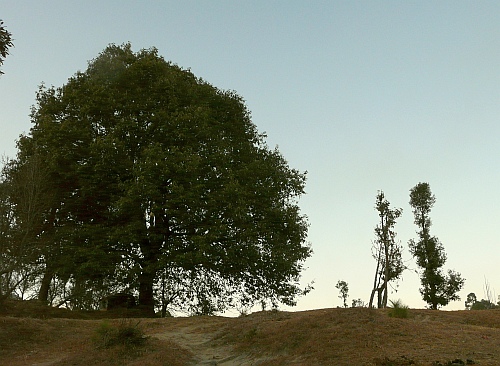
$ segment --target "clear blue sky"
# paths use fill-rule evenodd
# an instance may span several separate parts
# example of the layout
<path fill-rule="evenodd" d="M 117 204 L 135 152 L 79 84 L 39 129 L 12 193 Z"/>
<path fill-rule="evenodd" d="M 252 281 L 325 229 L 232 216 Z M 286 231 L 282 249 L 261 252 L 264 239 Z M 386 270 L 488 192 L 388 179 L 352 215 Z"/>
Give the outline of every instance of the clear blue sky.
<path fill-rule="evenodd" d="M 308 172 L 307 194 L 299 202 L 310 223 L 309 239 L 315 251 L 304 274 L 304 282 L 315 280 L 315 291 L 299 301 L 297 310 L 333 307 L 342 304 L 334 284 L 340 279 L 348 281 L 351 297 L 368 301 L 375 269 L 370 249 L 378 216 L 373 207 L 377 190 L 383 190 L 393 206 L 403 208 L 404 212 L 396 227 L 398 236 L 405 248 L 409 239 L 416 237 L 409 201 L 409 190 L 419 182 L 429 182 L 437 201 L 431 215 L 433 222 L 431 232 L 442 241 L 448 257 L 445 267 L 457 270 L 467 279 L 461 301 L 453 303 L 444 309 L 461 309 L 469 291 L 482 298 L 485 278 L 500 295 L 500 1 L 217 1 L 96 1 L 51 0 L 45 1 L 3 0 L 0 6 L 0 17 L 15 39 L 15 45 L 3 66 L 4 75 L 0 77 L 0 154 L 14 156 L 16 137 L 30 129 L 29 113 L 39 83 L 61 87 L 76 71 L 81 70 L 110 43 L 120 44 L 130 41 L 134 50 L 155 46 L 164 57 L 220 88 L 234 90 L 244 97 L 259 131 L 267 133 L 270 147 L 277 145 L 292 167 Z M 391 294 L 390 299 L 400 299 L 411 307 L 423 307 L 417 273 L 406 271 L 397 293 Z M 404 255 L 410 267 L 415 268 L 415 263 L 406 249 Z"/>

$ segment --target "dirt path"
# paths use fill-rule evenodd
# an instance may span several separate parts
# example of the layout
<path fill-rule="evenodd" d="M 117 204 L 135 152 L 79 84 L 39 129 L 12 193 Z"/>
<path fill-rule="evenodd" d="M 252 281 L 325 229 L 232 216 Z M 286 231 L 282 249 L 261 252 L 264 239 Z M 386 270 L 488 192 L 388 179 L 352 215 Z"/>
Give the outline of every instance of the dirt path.
<path fill-rule="evenodd" d="M 155 333 L 150 335 L 159 339 L 173 341 L 194 354 L 196 358 L 196 365 L 213 365 L 236 366 L 245 366 L 258 365 L 259 361 L 244 354 L 240 354 L 229 344 L 218 338 L 220 334 L 220 329 L 213 327 L 208 328 L 203 326 L 193 325 L 179 326 L 174 330 L 165 330 L 159 333 Z"/>

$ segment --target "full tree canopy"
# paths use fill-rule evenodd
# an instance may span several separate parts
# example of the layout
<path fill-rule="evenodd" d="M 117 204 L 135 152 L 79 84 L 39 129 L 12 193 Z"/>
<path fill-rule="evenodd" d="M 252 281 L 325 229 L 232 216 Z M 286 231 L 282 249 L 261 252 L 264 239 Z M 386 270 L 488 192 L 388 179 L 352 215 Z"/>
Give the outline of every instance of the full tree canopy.
<path fill-rule="evenodd" d="M 95 59 L 90 62 L 86 71 L 77 73 L 61 88 L 40 88 L 32 115 L 33 128 L 18 141 L 19 152 L 7 175 L 15 176 L 19 168 L 36 158 L 42 160 L 50 189 L 46 199 L 49 207 L 40 215 L 43 222 L 35 236 L 46 243 L 37 260 L 42 269 L 38 281 L 40 299 L 50 301 L 57 287 L 59 297 L 81 307 L 88 307 L 88 295 L 118 290 L 139 292 L 139 304 L 151 313 L 159 302 L 165 307 L 183 304 L 198 312 L 209 313 L 238 304 L 294 304 L 296 297 L 308 291 L 300 288 L 299 281 L 304 261 L 312 254 L 306 240 L 308 225 L 297 204 L 298 197 L 304 193 L 305 174 L 290 168 L 278 149 L 268 149 L 263 135 L 259 134 L 242 99 L 233 92 L 220 90 L 159 56 L 155 48 L 134 53 L 127 44 L 122 46 L 110 45 Z"/>

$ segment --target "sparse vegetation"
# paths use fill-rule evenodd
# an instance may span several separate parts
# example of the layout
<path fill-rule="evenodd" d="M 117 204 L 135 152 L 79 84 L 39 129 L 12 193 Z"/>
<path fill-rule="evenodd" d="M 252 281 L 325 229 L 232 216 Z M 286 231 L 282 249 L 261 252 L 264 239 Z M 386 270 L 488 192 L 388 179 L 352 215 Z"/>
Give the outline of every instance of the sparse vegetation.
<path fill-rule="evenodd" d="M 367 306 L 365 302 L 363 300 L 359 299 L 353 299 L 352 302 L 352 306 L 351 306 L 352 308 L 361 307 L 365 307 Z"/>

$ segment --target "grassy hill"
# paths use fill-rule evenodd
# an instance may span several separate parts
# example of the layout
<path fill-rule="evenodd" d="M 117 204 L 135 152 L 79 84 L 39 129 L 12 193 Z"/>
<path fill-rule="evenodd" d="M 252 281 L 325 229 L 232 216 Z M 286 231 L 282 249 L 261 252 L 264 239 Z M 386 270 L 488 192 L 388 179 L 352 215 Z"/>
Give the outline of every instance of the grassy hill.
<path fill-rule="evenodd" d="M 186 365 L 369 365 L 500 365 L 500 310 L 451 312 L 409 309 L 409 318 L 395 318 L 388 315 L 389 310 L 372 310 L 363 308 L 343 309 L 327 309 L 299 312 L 268 311 L 237 318 L 213 317 L 168 318 L 162 319 L 130 318 L 118 318 L 107 312 L 74 312 L 67 310 L 50 308 L 27 302 L 9 302 L 0 309 L 0 365 L 75 366 L 104 365 L 152 366 L 163 365 L 179 366 Z"/>

